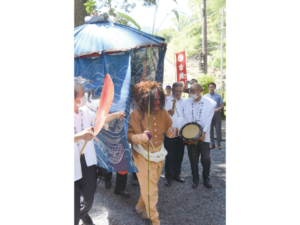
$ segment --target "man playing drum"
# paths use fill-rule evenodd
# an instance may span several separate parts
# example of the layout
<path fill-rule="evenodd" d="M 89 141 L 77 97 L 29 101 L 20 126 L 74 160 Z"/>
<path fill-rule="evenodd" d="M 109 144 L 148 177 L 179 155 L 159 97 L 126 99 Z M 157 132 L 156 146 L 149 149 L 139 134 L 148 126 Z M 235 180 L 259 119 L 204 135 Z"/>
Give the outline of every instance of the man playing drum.
<path fill-rule="evenodd" d="M 200 142 L 196 145 L 192 145 L 188 146 L 188 154 L 191 166 L 194 185 L 193 183 L 192 188 L 197 188 L 199 183 L 199 172 L 198 165 L 200 154 L 201 156 L 201 163 L 203 167 L 203 172 L 202 174 L 205 188 L 212 188 L 212 184 L 211 186 L 209 176 L 211 162 L 210 155 L 210 127 L 213 115 L 214 115 L 214 109 L 216 104 L 213 100 L 203 97 L 201 93 L 203 89 L 201 85 L 196 83 L 191 86 L 190 90 L 190 94 L 191 98 L 187 99 L 183 104 L 183 119 L 182 126 L 187 123 L 192 122 L 196 122 L 202 126 L 203 130 L 201 135 Z"/>
<path fill-rule="evenodd" d="M 173 179 L 178 182 L 182 183 L 186 182 L 180 177 L 181 169 L 181 165 L 183 160 L 184 152 L 184 145 L 182 140 L 180 137 L 170 138 L 166 137 L 164 140 L 164 145 L 168 153 L 166 157 L 165 168 L 165 175 L 167 182 L 165 185 L 170 188 Z M 184 100 L 181 96 L 183 90 L 183 84 L 179 82 L 173 83 L 172 89 L 173 95 L 166 97 L 166 103 L 165 108 L 168 112 L 171 117 L 173 123 L 172 127 L 176 127 L 179 131 L 181 128 L 183 116 L 182 118 L 182 107 Z"/>

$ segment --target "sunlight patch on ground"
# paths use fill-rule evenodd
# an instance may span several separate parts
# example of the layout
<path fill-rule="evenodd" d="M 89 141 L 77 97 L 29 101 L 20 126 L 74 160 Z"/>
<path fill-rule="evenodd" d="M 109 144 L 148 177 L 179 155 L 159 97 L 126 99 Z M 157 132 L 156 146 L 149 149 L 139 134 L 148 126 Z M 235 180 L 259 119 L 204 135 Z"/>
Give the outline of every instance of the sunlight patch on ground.
<path fill-rule="evenodd" d="M 214 166 L 222 168 L 226 168 L 226 164 L 215 164 Z"/>
<path fill-rule="evenodd" d="M 108 211 L 107 208 L 103 207 L 102 206 L 100 212 L 97 216 L 93 216 L 93 222 L 96 224 L 100 224 L 98 223 L 97 222 L 101 221 L 101 225 L 109 225 L 108 215 Z"/>

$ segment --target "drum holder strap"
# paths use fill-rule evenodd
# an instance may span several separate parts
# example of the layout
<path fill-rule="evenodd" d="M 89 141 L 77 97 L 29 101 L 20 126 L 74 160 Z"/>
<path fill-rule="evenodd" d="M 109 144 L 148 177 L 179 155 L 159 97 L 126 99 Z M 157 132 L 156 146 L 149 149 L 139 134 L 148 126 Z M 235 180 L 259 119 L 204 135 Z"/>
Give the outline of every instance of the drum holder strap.
<path fill-rule="evenodd" d="M 191 141 L 187 141 L 183 140 L 183 143 L 188 145 L 189 148 L 191 144 L 192 146 L 194 144 L 196 147 L 199 142 L 199 140 Z M 201 143 L 201 142 L 200 141 L 200 143 Z"/>

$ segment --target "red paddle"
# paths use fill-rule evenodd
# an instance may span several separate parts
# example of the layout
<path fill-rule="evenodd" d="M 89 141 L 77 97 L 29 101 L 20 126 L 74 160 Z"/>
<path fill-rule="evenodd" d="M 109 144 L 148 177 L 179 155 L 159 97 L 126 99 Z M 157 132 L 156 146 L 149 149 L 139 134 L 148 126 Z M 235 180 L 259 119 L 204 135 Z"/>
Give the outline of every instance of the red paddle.
<path fill-rule="evenodd" d="M 114 95 L 114 86 L 109 74 L 106 74 L 106 76 L 99 103 L 99 106 L 96 114 L 95 121 L 94 131 L 93 133 L 95 137 L 101 130 L 103 126 L 104 125 L 108 114 L 113 101 Z M 83 146 L 80 152 L 81 155 L 84 150 L 86 146 L 87 142 L 88 141 L 86 141 Z"/>

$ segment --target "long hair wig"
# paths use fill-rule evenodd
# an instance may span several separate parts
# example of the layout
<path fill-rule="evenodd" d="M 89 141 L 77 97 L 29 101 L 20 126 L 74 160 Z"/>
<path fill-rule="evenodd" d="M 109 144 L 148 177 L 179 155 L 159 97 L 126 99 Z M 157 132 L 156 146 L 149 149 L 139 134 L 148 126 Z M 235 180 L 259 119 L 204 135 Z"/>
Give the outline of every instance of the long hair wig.
<path fill-rule="evenodd" d="M 144 112 L 148 111 L 149 90 L 149 82 L 147 81 L 143 82 L 143 81 L 135 85 L 132 92 L 135 99 L 138 104 L 139 108 L 142 112 Z M 159 99 L 161 104 L 160 106 L 160 110 L 162 110 L 165 104 L 165 95 L 160 83 L 158 83 L 155 81 L 151 81 L 150 86 L 150 108 L 151 110 L 153 106 L 154 107 L 155 91 L 156 88 L 159 94 Z"/>

